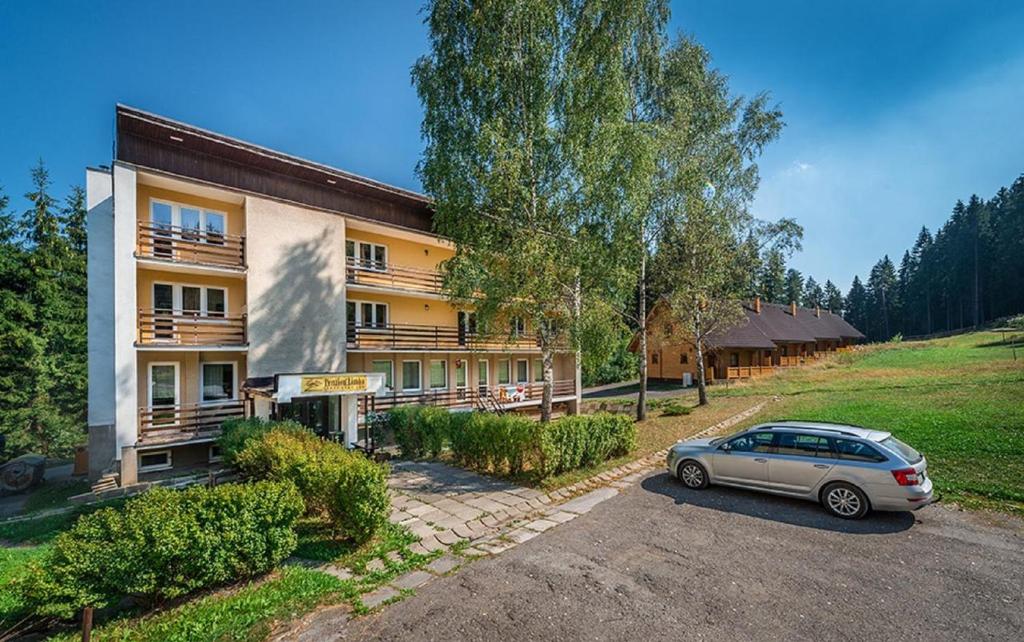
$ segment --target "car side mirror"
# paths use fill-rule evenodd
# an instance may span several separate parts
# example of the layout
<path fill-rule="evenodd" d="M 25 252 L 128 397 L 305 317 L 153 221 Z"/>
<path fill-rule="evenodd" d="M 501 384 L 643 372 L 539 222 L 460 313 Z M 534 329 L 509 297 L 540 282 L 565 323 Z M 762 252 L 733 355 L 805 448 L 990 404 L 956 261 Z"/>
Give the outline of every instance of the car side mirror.
<path fill-rule="evenodd" d="M 729 452 L 731 449 L 731 445 L 728 443 L 724 443 L 718 448 L 724 452 Z"/>

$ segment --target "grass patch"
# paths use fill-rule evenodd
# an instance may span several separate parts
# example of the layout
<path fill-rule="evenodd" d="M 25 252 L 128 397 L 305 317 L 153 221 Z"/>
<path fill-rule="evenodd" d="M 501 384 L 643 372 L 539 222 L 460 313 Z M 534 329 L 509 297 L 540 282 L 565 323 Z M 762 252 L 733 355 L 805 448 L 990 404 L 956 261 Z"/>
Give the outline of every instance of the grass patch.
<path fill-rule="evenodd" d="M 104 508 L 118 506 L 124 503 L 125 499 L 116 499 L 105 502 L 74 507 L 73 509 L 61 513 L 34 518 L 0 522 L 0 540 L 13 544 L 42 544 L 50 541 L 60 533 L 69 528 L 79 516 Z"/>
<path fill-rule="evenodd" d="M 27 498 L 23 510 L 25 514 L 40 512 L 46 510 L 68 506 L 68 498 L 90 491 L 90 484 L 83 480 L 67 480 L 56 482 L 45 482 L 33 491 Z"/>
<path fill-rule="evenodd" d="M 17 581 L 28 563 L 44 554 L 46 550 L 45 546 L 32 547 L 0 548 L 0 631 L 4 631 L 25 615 L 25 609 L 17 585 Z"/>
<path fill-rule="evenodd" d="M 944 499 L 970 507 L 1024 514 L 1024 383 L 1024 359 L 1013 360 L 1010 346 L 992 345 L 999 335 L 982 332 L 923 342 L 873 346 L 804 369 L 793 369 L 724 391 L 713 391 L 715 402 L 752 395 L 780 395 L 781 402 L 768 407 L 769 419 L 804 419 L 858 424 L 889 431 L 925 454 L 934 486 Z M 743 425 L 766 421 L 763 415 Z"/>

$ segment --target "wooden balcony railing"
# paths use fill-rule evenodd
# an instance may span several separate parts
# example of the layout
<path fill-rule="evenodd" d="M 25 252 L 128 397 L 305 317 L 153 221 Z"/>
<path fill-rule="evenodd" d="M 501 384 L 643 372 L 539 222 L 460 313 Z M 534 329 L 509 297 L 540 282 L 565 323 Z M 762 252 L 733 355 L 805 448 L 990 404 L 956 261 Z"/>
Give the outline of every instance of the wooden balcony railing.
<path fill-rule="evenodd" d="M 472 387 L 453 389 L 384 393 L 375 395 L 373 399 L 373 408 L 377 411 L 384 411 L 400 405 L 428 405 L 444 407 L 470 407 L 484 409 L 491 409 L 490 399 L 500 408 L 525 402 L 540 402 L 543 394 L 543 383 L 535 383 L 500 385 L 482 388 Z M 571 380 L 553 381 L 553 398 L 562 398 L 575 395 L 575 382 Z"/>
<path fill-rule="evenodd" d="M 800 356 L 779 356 L 779 367 L 785 367 L 800 366 Z"/>
<path fill-rule="evenodd" d="M 407 324 L 386 324 L 370 325 L 349 323 L 347 333 L 348 349 L 373 349 L 378 350 L 401 349 L 450 350 L 504 350 L 515 349 L 536 350 L 539 346 L 537 337 L 532 335 L 515 337 L 486 337 L 456 326 L 438 326 Z"/>
<path fill-rule="evenodd" d="M 144 345 L 184 345 L 188 346 L 233 345 L 243 346 L 247 344 L 247 315 L 202 316 L 194 314 L 147 309 L 141 309 L 138 313 L 138 343 Z"/>
<path fill-rule="evenodd" d="M 138 221 L 138 241 L 137 252 L 140 257 L 153 258 L 185 263 L 230 268 L 244 268 L 246 264 L 244 236 L 163 225 L 145 221 Z"/>
<path fill-rule="evenodd" d="M 741 366 L 735 367 L 731 366 L 727 368 L 727 378 L 731 379 L 748 378 L 756 376 L 772 374 L 774 370 L 772 366 L 763 366 L 755 365 L 753 366 Z"/>
<path fill-rule="evenodd" d="M 436 294 L 441 293 L 442 283 L 442 276 L 436 271 L 397 265 L 352 257 L 346 257 L 346 283 L 370 286 L 424 292 Z"/>
<path fill-rule="evenodd" d="M 219 403 L 195 404 L 143 407 L 139 408 L 139 442 L 149 445 L 156 443 L 169 443 L 193 439 L 212 437 L 219 435 L 222 422 L 229 419 L 244 417 L 244 401 L 234 400 Z"/>

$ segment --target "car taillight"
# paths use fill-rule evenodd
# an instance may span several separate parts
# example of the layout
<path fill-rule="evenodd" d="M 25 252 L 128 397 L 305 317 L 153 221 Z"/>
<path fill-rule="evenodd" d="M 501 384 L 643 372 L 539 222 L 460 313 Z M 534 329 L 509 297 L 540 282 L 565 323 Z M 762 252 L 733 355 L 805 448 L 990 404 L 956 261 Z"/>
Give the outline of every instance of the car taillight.
<path fill-rule="evenodd" d="M 912 468 L 905 468 L 907 469 L 892 470 L 892 475 L 900 486 L 913 486 L 919 484 L 919 477 L 917 471 Z"/>

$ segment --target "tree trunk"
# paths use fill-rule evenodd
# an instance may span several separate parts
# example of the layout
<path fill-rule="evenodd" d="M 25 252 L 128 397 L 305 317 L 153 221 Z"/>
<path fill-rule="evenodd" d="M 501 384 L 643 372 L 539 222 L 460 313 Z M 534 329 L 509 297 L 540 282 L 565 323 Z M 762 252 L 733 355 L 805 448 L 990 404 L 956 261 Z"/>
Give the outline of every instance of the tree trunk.
<path fill-rule="evenodd" d="M 580 414 L 581 410 L 580 406 L 582 401 L 582 350 L 578 341 L 574 355 L 574 390 L 576 399 L 573 405 L 573 414 Z M 575 316 L 575 323 L 579 325 L 582 312 L 582 291 L 579 276 L 574 283 L 573 302 L 573 312 Z"/>
<path fill-rule="evenodd" d="M 648 378 L 647 333 L 645 272 L 646 274 L 646 249 L 642 249 L 640 272 L 638 284 L 638 292 L 639 348 L 639 353 L 641 357 L 639 367 L 639 388 L 637 410 L 637 420 L 642 422 L 646 417 L 646 407 Z"/>
<path fill-rule="evenodd" d="M 695 312 L 694 325 L 694 335 L 695 355 L 697 363 L 698 404 L 702 406 L 708 404 L 705 373 L 703 345 L 702 326 L 700 312 Z"/>
<path fill-rule="evenodd" d="M 553 386 L 553 355 L 552 351 L 545 341 L 542 347 L 542 360 L 543 384 L 541 410 L 541 422 L 544 423 L 550 421 L 552 412 Z"/>

